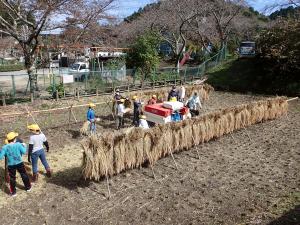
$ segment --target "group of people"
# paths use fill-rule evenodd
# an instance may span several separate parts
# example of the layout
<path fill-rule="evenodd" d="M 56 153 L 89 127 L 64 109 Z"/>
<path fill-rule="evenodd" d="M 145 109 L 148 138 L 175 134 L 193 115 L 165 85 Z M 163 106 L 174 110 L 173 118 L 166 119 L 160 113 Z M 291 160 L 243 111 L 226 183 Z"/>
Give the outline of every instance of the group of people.
<path fill-rule="evenodd" d="M 28 192 L 30 191 L 32 186 L 31 184 L 37 182 L 39 174 L 38 171 L 38 160 L 40 159 L 46 171 L 46 176 L 51 178 L 51 170 L 46 158 L 45 149 L 46 147 L 46 151 L 49 152 L 49 144 L 45 135 L 41 131 L 40 127 L 36 124 L 32 124 L 27 127 L 31 133 L 28 144 L 27 146 L 19 137 L 18 133 L 14 132 L 8 133 L 5 140 L 5 145 L 1 147 L 0 156 L 0 160 L 5 158 L 7 161 L 8 178 L 10 187 L 10 192 L 11 196 L 16 196 L 16 171 L 20 174 L 26 190 Z M 32 177 L 30 178 L 26 170 L 22 157 L 27 153 L 28 155 L 28 161 L 32 166 Z"/>
<path fill-rule="evenodd" d="M 40 159 L 46 171 L 47 177 L 51 177 L 51 170 L 46 158 L 45 149 L 49 153 L 49 144 L 46 137 L 42 132 L 40 128 L 37 124 L 28 125 L 28 129 L 31 133 L 29 139 L 28 146 L 20 139 L 18 137 L 18 133 L 12 132 L 8 133 L 6 137 L 5 144 L 1 149 L 0 154 L 0 160 L 4 158 L 7 160 L 10 189 L 10 194 L 14 197 L 16 194 L 16 172 L 20 173 L 26 191 L 30 191 L 32 186 L 30 184 L 38 181 L 38 159 Z M 179 101 L 184 103 L 190 110 L 192 116 L 198 115 L 199 111 L 202 107 L 200 99 L 197 93 L 194 93 L 190 98 L 185 101 L 185 89 L 183 85 L 181 85 L 178 91 L 174 85 L 168 95 L 168 101 Z M 148 129 L 149 125 L 146 117 L 143 113 L 142 106 L 144 103 L 136 96 L 132 96 L 133 110 L 133 119 L 132 124 L 137 127 L 140 127 L 144 129 Z M 124 126 L 125 103 L 131 104 L 131 100 L 122 97 L 119 90 L 116 90 L 114 98 L 115 105 L 114 108 L 116 119 L 116 128 L 119 129 Z M 87 116 L 87 120 L 89 123 L 91 133 L 96 132 L 96 118 L 94 109 L 96 105 L 91 102 L 88 107 Z M 26 152 L 28 155 L 28 161 L 32 166 L 32 175 L 31 179 L 26 171 L 22 157 Z M 156 95 L 153 95 L 147 104 L 156 104 L 158 100 Z"/>
<path fill-rule="evenodd" d="M 178 91 L 176 87 L 177 86 L 173 86 L 168 95 L 167 101 L 179 101 L 185 104 L 190 110 L 192 116 L 199 115 L 199 111 L 202 107 L 202 106 L 199 95 L 195 92 L 192 96 L 185 101 L 186 90 L 185 89 L 184 85 L 181 85 Z M 147 119 L 145 115 L 143 115 L 142 108 L 143 103 L 141 99 L 140 101 L 137 96 L 133 96 L 132 101 L 133 99 L 133 125 L 137 127 L 148 128 L 149 128 L 149 126 L 146 119 Z M 151 99 L 146 103 L 149 105 L 155 104 L 163 101 L 161 98 L 159 101 L 156 95 L 152 95 Z M 121 99 L 123 99 L 120 94 L 119 90 L 117 90 L 116 93 L 115 97 L 115 101 L 117 102 Z M 122 104 L 122 102 L 118 104 Z M 118 114 L 119 110 L 117 110 Z"/>
<path fill-rule="evenodd" d="M 122 96 L 119 89 L 116 90 L 114 97 L 114 102 L 113 111 L 115 116 L 116 122 L 116 129 L 118 130 L 124 127 L 124 115 L 127 111 L 125 105 L 129 106 L 129 105 L 133 104 L 133 112 L 132 125 L 146 129 L 148 129 L 149 125 L 154 125 L 150 122 L 148 122 L 146 117 L 143 113 L 142 107 L 144 102 L 136 96 L 134 96 L 130 99 Z M 179 101 L 183 103 L 190 109 L 191 116 L 199 115 L 199 111 L 202 107 L 200 99 L 196 91 L 189 99 L 185 100 L 186 91 L 184 85 L 181 85 L 178 90 L 174 85 L 168 94 L 168 98 L 165 100 L 172 101 Z M 95 117 L 95 113 L 94 109 L 96 104 L 90 103 L 87 113 L 87 121 L 89 121 L 91 133 L 95 132 L 96 128 Z M 147 104 L 150 105 L 158 103 L 163 101 L 163 99 L 158 99 L 156 95 L 152 95 L 151 99 L 148 100 Z"/>

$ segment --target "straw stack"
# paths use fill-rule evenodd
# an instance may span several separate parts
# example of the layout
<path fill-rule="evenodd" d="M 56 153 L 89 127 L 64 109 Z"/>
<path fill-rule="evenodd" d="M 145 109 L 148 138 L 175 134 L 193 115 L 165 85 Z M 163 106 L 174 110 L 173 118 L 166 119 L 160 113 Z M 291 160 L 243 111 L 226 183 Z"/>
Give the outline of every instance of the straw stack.
<path fill-rule="evenodd" d="M 138 128 L 134 128 L 124 133 L 114 134 L 108 132 L 99 136 L 88 137 L 81 143 L 84 150 L 83 165 L 83 176 L 87 179 L 93 179 L 98 180 L 102 177 L 115 175 L 125 170 L 139 167 L 146 163 L 153 165 L 159 159 L 172 153 L 190 149 L 192 147 L 219 137 L 250 125 L 274 119 L 286 114 L 288 109 L 288 104 L 285 98 L 278 97 L 278 98 L 269 99 L 224 109 L 187 120 L 179 122 L 160 125 L 150 129 L 144 130 Z"/>
<path fill-rule="evenodd" d="M 143 99 L 149 99 L 153 96 L 151 95 L 157 95 L 158 99 L 162 99 L 166 100 L 170 91 L 170 87 L 163 87 L 165 88 L 161 88 L 152 90 L 138 91 L 134 92 L 130 92 L 128 97 L 132 98 L 134 96 L 138 96 L 138 98 Z M 202 101 L 207 101 L 209 98 L 209 94 L 214 90 L 213 87 L 207 84 L 202 84 L 200 85 L 185 85 L 186 93 L 186 97 L 190 97 L 193 93 L 197 92 L 201 98 Z"/>

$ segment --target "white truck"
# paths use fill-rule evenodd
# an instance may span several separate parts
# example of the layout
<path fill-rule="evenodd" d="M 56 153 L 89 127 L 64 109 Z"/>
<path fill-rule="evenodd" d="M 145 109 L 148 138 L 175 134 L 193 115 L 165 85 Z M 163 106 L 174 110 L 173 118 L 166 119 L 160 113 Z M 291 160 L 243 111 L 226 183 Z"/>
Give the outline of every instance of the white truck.
<path fill-rule="evenodd" d="M 255 51 L 255 42 L 251 41 L 245 41 L 241 42 L 239 49 L 239 58 L 250 58 L 255 57 L 256 52 Z"/>
<path fill-rule="evenodd" d="M 77 62 L 73 64 L 72 64 L 69 70 L 69 75 L 73 75 L 75 81 L 83 81 L 88 78 L 90 72 L 89 65 L 88 63 L 84 62 Z"/>

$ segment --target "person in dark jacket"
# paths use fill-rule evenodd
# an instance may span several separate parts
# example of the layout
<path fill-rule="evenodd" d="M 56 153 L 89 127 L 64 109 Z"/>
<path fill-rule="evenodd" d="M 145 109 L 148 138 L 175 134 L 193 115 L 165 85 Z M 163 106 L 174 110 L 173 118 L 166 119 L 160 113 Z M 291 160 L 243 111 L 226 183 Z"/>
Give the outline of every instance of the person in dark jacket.
<path fill-rule="evenodd" d="M 137 127 L 139 126 L 139 118 L 141 110 L 141 103 L 142 102 L 138 101 L 137 96 L 133 96 L 132 101 L 133 99 L 133 108 L 134 106 L 133 115 L 133 125 Z"/>
<path fill-rule="evenodd" d="M 172 100 L 171 99 L 171 98 L 176 97 L 177 101 L 179 100 L 179 94 L 176 88 L 176 86 L 173 86 L 171 91 L 169 93 L 168 97 L 168 101 Z"/>

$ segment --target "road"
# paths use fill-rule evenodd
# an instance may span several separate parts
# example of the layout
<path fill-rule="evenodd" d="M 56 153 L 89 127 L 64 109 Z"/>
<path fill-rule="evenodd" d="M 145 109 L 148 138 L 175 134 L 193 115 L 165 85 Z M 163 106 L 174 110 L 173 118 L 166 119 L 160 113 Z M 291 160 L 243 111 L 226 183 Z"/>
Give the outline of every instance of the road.
<path fill-rule="evenodd" d="M 0 73 L 0 92 L 9 92 L 13 90 L 13 78 L 14 80 L 15 87 L 17 92 L 25 92 L 28 81 L 28 75 L 26 70 L 21 70 L 21 71 L 1 72 Z M 41 69 L 37 70 L 38 78 L 38 83 L 40 87 L 46 87 L 50 85 L 49 69 L 45 68 L 46 69 Z M 59 74 L 59 70 L 58 69 L 54 69 L 50 71 L 50 73 Z"/>

